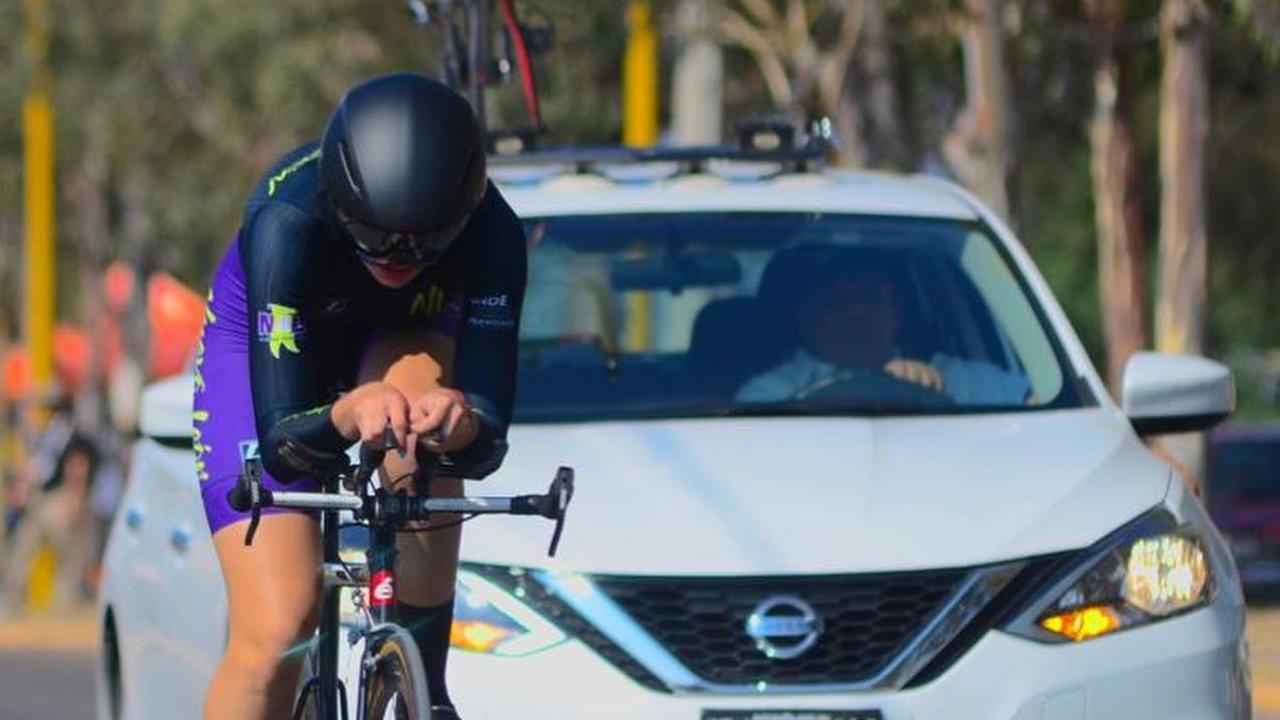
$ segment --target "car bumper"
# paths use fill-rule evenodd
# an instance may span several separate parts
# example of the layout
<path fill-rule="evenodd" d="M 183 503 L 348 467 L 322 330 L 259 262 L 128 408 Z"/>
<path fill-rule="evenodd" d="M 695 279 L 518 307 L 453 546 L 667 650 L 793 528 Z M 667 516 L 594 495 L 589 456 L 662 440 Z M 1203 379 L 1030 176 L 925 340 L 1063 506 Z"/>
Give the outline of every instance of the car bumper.
<path fill-rule="evenodd" d="M 941 676 L 922 687 L 899 691 L 834 694 L 775 694 L 760 696 L 656 693 L 637 684 L 574 640 L 525 658 L 499 658 L 459 652 L 450 655 L 450 690 L 462 714 L 472 720 L 593 718 L 699 720 L 704 710 L 879 710 L 885 720 L 923 719 L 1098 720 L 1166 717 L 1184 720 L 1232 720 L 1250 717 L 1249 678 L 1242 609 L 1216 606 L 1153 625 L 1074 645 L 1045 645 L 1000 632 L 990 632 Z"/>

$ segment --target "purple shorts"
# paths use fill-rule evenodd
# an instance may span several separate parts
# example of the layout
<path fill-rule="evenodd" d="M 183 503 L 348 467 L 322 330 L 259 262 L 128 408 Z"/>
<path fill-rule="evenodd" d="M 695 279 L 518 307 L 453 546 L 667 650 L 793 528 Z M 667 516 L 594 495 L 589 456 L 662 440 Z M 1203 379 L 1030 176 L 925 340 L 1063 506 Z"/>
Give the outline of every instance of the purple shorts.
<path fill-rule="evenodd" d="M 251 385 L 249 358 L 251 338 L 245 277 L 238 250 L 238 242 L 233 241 L 218 268 L 211 286 L 201 339 L 197 345 L 194 372 L 194 424 L 193 439 L 197 471 L 207 520 L 212 533 L 251 515 L 232 508 L 227 499 L 247 461 L 258 457 L 258 441 Z M 300 478 L 287 484 L 279 482 L 263 468 L 262 485 L 268 489 L 300 492 L 319 491 L 320 483 L 316 478 Z M 303 513 L 308 511 L 279 508 L 265 508 L 262 514 Z M 456 337 L 455 318 L 446 326 L 433 328 Z M 351 362 L 352 380 L 357 362 Z"/>

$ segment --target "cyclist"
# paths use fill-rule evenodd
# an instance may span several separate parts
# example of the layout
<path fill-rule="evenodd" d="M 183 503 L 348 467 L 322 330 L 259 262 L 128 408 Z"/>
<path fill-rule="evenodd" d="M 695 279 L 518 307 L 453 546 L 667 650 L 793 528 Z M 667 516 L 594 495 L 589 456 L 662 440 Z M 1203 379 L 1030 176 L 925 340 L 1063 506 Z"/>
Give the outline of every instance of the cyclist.
<path fill-rule="evenodd" d="M 205 719 L 288 717 L 299 664 L 283 658 L 288 647 L 312 634 L 318 618 L 320 541 L 314 516 L 294 511 L 266 510 L 252 548 L 243 545 L 245 513 L 236 512 L 226 499 L 246 458 L 260 456 L 267 488 L 315 491 L 317 475 L 345 461 L 344 452 L 354 441 L 376 439 L 389 425 L 404 448 L 415 448 L 418 439 L 437 459 L 432 495 L 460 495 L 462 477 L 483 477 L 501 465 L 514 385 L 517 326 L 526 280 L 526 248 L 521 224 L 486 176 L 483 132 L 466 100 L 442 84 L 417 74 L 381 76 L 352 88 L 335 108 L 322 139 L 287 154 L 259 183 L 248 203 L 240 231 L 215 272 L 196 363 L 195 444 L 204 505 L 227 586 L 230 625 L 227 651 L 206 693 Z M 425 659 L 435 718 L 456 718 L 444 681 L 460 533 L 457 527 L 400 537 L 398 620 L 412 631 Z M 414 453 L 387 455 L 384 484 L 415 470 Z"/>

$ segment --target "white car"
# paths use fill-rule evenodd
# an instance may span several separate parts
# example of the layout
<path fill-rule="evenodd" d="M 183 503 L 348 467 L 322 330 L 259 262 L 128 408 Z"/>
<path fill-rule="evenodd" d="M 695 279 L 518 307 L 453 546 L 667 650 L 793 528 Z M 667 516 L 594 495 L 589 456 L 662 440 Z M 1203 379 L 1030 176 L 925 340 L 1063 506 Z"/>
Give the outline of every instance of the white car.
<path fill-rule="evenodd" d="M 450 659 L 451 694 L 468 720 L 614 718 L 694 720 L 1239 719 L 1251 717 L 1244 603 L 1232 558 L 1198 501 L 1137 434 L 1206 428 L 1232 411 L 1235 391 L 1226 368 L 1205 359 L 1140 354 L 1126 368 L 1122 406 L 1114 404 L 1048 287 L 1012 233 L 965 191 L 937 179 L 822 170 L 768 174 L 755 165 L 726 162 L 695 167 L 504 171 L 502 191 L 528 226 L 531 271 L 523 313 L 518 406 L 506 465 L 470 493 L 502 494 L 540 491 L 560 464 L 576 468 L 578 493 L 557 559 L 545 557 L 549 527 L 525 518 L 482 519 L 467 526 L 457 604 L 458 644 Z M 100 605 L 103 628 L 101 719 L 195 717 L 225 642 L 226 599 L 201 508 L 190 444 L 190 381 L 177 380 L 149 389 L 128 492 L 110 538 Z"/>

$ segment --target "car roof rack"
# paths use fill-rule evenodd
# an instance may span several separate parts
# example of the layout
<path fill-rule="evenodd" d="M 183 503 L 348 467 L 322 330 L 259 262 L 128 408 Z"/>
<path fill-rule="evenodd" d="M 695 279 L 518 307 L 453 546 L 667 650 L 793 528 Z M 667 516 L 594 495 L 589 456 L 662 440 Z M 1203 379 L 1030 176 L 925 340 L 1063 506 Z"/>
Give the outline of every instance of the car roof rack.
<path fill-rule="evenodd" d="M 710 160 L 779 163 L 784 172 L 805 172 L 811 164 L 820 163 L 829 153 L 833 146 L 829 120 L 823 119 L 812 123 L 803 143 L 797 145 L 795 129 L 791 123 L 773 117 L 740 122 L 737 126 L 738 143 L 721 145 L 638 147 L 614 146 L 573 146 L 556 148 L 534 149 L 534 134 L 519 131 L 490 134 L 491 152 L 488 163 L 496 167 L 571 166 L 576 174 L 598 173 L 600 167 L 644 163 L 671 162 L 678 164 L 680 174 L 702 172 Z"/>

